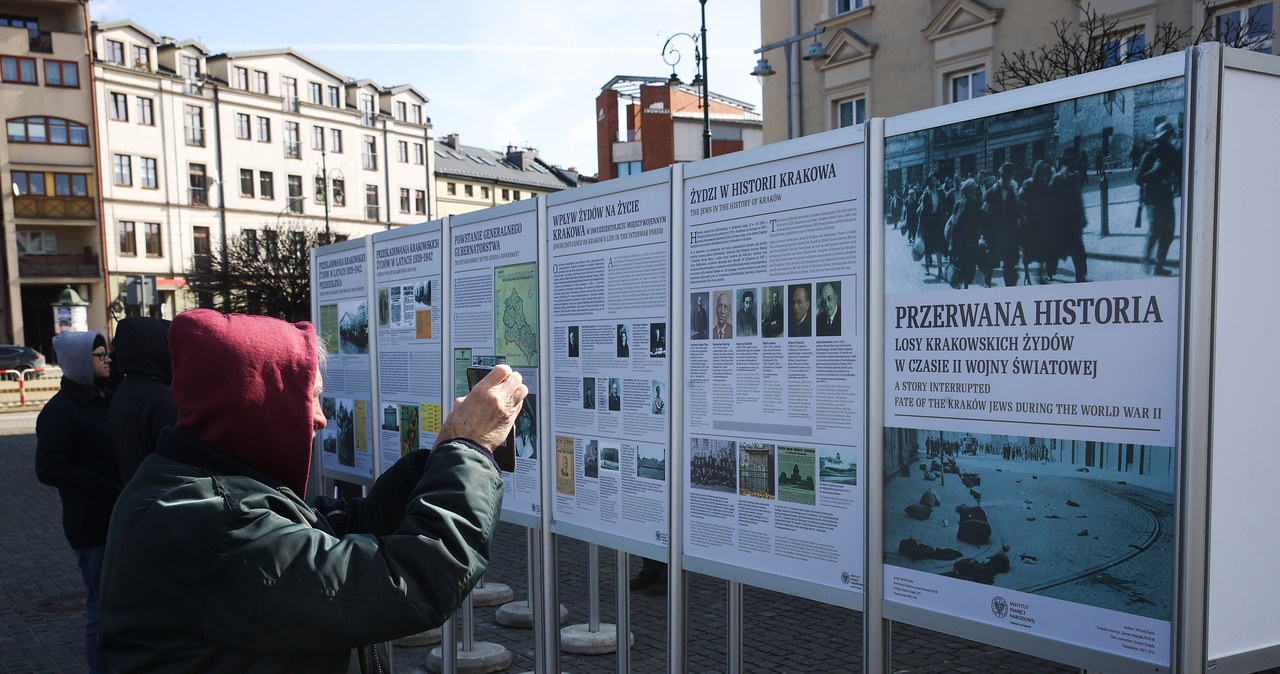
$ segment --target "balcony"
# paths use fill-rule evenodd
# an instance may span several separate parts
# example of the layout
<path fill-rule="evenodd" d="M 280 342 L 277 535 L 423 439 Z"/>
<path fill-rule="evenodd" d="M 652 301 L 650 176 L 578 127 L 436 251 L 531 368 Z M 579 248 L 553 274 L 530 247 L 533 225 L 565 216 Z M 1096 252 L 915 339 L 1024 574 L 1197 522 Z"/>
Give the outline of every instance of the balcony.
<path fill-rule="evenodd" d="M 83 254 L 19 254 L 18 259 L 20 276 L 25 277 L 99 277 L 98 257 L 90 251 Z"/>
<path fill-rule="evenodd" d="M 20 218 L 96 219 L 97 215 L 93 199 L 84 197 L 70 197 L 23 195 L 14 196 L 14 216 Z"/>
<path fill-rule="evenodd" d="M 282 109 L 286 112 L 299 112 L 300 106 L 300 102 L 298 96 L 286 96 L 282 102 Z"/>
<path fill-rule="evenodd" d="M 54 49 L 52 35 L 52 31 L 39 31 L 38 34 L 29 36 L 29 51 L 34 52 L 50 54 L 54 53 Z"/>

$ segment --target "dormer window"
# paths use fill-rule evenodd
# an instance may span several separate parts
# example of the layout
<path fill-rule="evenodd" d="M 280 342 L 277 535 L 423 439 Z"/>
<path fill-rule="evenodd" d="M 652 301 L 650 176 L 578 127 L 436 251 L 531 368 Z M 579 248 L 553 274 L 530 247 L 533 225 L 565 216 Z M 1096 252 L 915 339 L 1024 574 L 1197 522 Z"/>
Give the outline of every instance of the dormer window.
<path fill-rule="evenodd" d="M 199 75 L 199 60 L 195 57 L 183 55 L 180 60 L 180 69 L 182 77 L 188 79 L 196 79 Z"/>
<path fill-rule="evenodd" d="M 133 68 L 141 70 L 150 70 L 149 48 L 145 46 L 136 45 L 132 47 L 133 63 Z"/>

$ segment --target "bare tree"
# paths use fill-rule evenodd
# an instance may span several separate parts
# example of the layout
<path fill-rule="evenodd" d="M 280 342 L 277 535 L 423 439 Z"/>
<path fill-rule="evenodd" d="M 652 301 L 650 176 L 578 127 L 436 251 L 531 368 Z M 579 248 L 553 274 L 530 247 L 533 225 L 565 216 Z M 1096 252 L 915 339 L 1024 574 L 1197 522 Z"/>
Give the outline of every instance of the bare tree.
<path fill-rule="evenodd" d="M 1189 45 L 1212 41 L 1218 41 L 1229 47 L 1255 49 L 1273 39 L 1275 35 L 1268 24 L 1259 20 L 1256 10 L 1250 9 L 1245 20 L 1208 21 L 1197 34 L 1190 28 L 1182 28 L 1172 22 L 1160 23 L 1153 27 L 1150 43 L 1132 39 L 1136 32 L 1121 28 L 1119 21 L 1108 17 L 1088 4 L 1076 3 L 1083 18 L 1078 22 L 1065 18 L 1052 21 L 1055 37 L 1052 43 L 1034 48 L 1002 52 L 988 91 L 994 93 L 1103 69 L 1111 66 L 1180 51 Z"/>
<path fill-rule="evenodd" d="M 267 315 L 290 321 L 308 320 L 310 316 L 310 249 L 330 243 L 333 236 L 297 222 L 282 222 L 255 230 L 244 230 L 229 239 L 224 249 L 216 249 L 209 255 L 196 257 L 187 278 L 188 286 L 194 292 L 207 298 L 216 298 L 215 307 L 224 312 Z"/>

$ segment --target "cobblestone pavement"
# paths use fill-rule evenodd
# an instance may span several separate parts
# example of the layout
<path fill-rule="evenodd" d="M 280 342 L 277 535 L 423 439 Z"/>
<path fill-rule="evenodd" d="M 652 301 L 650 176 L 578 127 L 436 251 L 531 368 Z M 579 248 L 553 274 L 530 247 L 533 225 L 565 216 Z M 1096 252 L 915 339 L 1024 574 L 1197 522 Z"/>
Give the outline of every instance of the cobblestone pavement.
<path fill-rule="evenodd" d="M 0 413 L 0 561 L 0 672 L 82 672 L 83 590 L 74 558 L 61 533 L 57 492 L 36 482 L 33 472 L 35 446 L 34 413 Z M 862 670 L 860 613 L 748 586 L 744 590 L 744 670 L 748 672 L 822 672 Z M 897 623 L 893 626 L 894 674 L 937 674 L 953 672 L 1030 673 L 1075 672 L 1079 669 Z M 726 582 L 691 573 L 688 597 L 688 672 L 720 672 L 726 670 Z M 666 596 L 631 593 L 632 672 L 666 672 Z M 570 612 L 568 624 L 587 622 L 587 545 L 578 541 L 559 541 L 560 601 Z M 503 523 L 487 581 L 509 584 L 518 600 L 526 597 L 526 530 Z M 475 640 L 500 643 L 512 653 L 511 673 L 533 670 L 533 631 L 499 626 L 494 620 L 495 607 L 477 607 L 473 624 Z M 600 549 L 600 620 L 615 621 L 615 554 Z M 615 671 L 616 655 L 561 655 L 560 670 L 578 674 Z M 397 672 L 424 672 L 429 647 L 395 648 Z M 639 571 L 640 560 L 633 557 L 629 577 Z"/>

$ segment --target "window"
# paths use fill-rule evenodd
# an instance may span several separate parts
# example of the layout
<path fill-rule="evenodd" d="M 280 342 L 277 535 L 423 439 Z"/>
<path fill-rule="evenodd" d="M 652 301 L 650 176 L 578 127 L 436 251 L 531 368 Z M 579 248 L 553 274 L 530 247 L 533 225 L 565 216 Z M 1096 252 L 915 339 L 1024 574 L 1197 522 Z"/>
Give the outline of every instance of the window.
<path fill-rule="evenodd" d="M 193 253 L 197 260 L 210 257 L 212 252 L 210 237 L 210 229 L 206 226 L 195 226 L 193 229 Z"/>
<path fill-rule="evenodd" d="M 501 197 L 503 201 L 510 201 L 510 196 L 509 189 L 504 187 L 501 191 Z"/>
<path fill-rule="evenodd" d="M 45 59 L 45 82 L 46 86 L 56 87 L 79 88 L 78 69 L 78 63 Z"/>
<path fill-rule="evenodd" d="M 374 170 L 378 169 L 377 156 L 376 137 L 372 135 L 364 135 L 363 152 L 362 158 L 364 168 L 370 170 Z"/>
<path fill-rule="evenodd" d="M 868 5 L 869 0 L 835 0 L 835 14 L 842 14 L 854 11 L 862 8 Z"/>
<path fill-rule="evenodd" d="M 17 251 L 20 255 L 35 254 L 57 254 L 58 250 L 57 241 L 57 232 L 49 230 L 19 230 L 14 233 Z"/>
<path fill-rule="evenodd" d="M 250 169 L 240 169 L 240 193 L 242 197 L 253 198 L 255 195 L 254 172 Z"/>
<path fill-rule="evenodd" d="M 309 102 L 315 105 L 323 105 L 323 85 L 315 82 L 309 82 Z"/>
<path fill-rule="evenodd" d="M 377 221 L 379 218 L 379 206 L 378 189 L 377 185 L 366 185 L 366 193 L 365 216 L 367 220 Z"/>
<path fill-rule="evenodd" d="M 268 171 L 259 171 L 259 192 L 262 199 L 274 199 L 273 173 Z"/>
<path fill-rule="evenodd" d="M 191 204 L 195 205 L 208 206 L 208 187 L 206 175 L 206 168 L 205 164 L 191 163 L 188 172 Z"/>
<path fill-rule="evenodd" d="M 412 114 L 411 121 L 416 124 L 423 124 L 422 111 L 422 106 L 415 104 L 411 106 L 411 112 Z"/>
<path fill-rule="evenodd" d="M 457 184 L 449 181 L 446 185 L 446 193 L 451 196 L 457 196 Z"/>
<path fill-rule="evenodd" d="M 289 253 L 294 256 L 298 256 L 304 253 L 306 250 L 304 233 L 300 231 L 289 231 Z"/>
<path fill-rule="evenodd" d="M 146 255 L 150 257 L 158 257 L 162 256 L 162 240 L 161 236 L 160 223 L 144 223 L 144 242 Z"/>
<path fill-rule="evenodd" d="M 842 128 L 863 123 L 866 119 L 866 102 L 865 98 L 860 97 L 854 99 L 846 100 L 837 102 L 837 128 Z"/>
<path fill-rule="evenodd" d="M 415 190 L 414 197 L 414 201 L 415 213 L 420 214 L 426 214 L 426 192 L 423 190 Z"/>
<path fill-rule="evenodd" d="M 120 121 L 128 121 L 129 117 L 128 110 L 127 95 L 122 93 L 110 93 L 110 108 L 109 115 L 110 119 Z"/>
<path fill-rule="evenodd" d="M 376 113 L 375 103 L 373 94 L 369 93 L 361 93 L 360 100 L 361 123 L 365 126 L 373 126 Z"/>
<path fill-rule="evenodd" d="M 136 97 L 138 116 L 138 123 L 145 125 L 154 125 L 154 106 L 153 99 L 140 96 Z"/>
<path fill-rule="evenodd" d="M 320 126 L 312 126 L 312 148 L 316 150 L 325 150 L 325 139 L 324 128 Z"/>
<path fill-rule="evenodd" d="M 285 137 L 284 141 L 285 158 L 301 159 L 300 126 L 298 122 L 290 121 L 285 121 L 284 124 Z"/>
<path fill-rule="evenodd" d="M 123 42 L 109 39 L 105 41 L 106 52 L 105 59 L 108 63 L 122 66 L 125 65 L 124 48 Z"/>
<path fill-rule="evenodd" d="M 253 93 L 268 94 L 268 77 L 267 72 L 255 70 L 253 74 Z"/>
<path fill-rule="evenodd" d="M 258 237 L 258 231 L 254 229 L 247 229 L 242 230 L 243 240 L 243 245 L 245 250 L 251 259 L 257 259 L 260 253 Z"/>
<path fill-rule="evenodd" d="M 397 141 L 398 162 L 408 163 L 408 141 Z"/>
<path fill-rule="evenodd" d="M 146 70 L 150 70 L 149 47 L 140 45 L 135 45 L 132 47 L 133 65 L 135 69 Z"/>
<path fill-rule="evenodd" d="M 949 103 L 973 99 L 985 95 L 986 83 L 986 75 L 985 68 L 949 76 Z"/>
<path fill-rule="evenodd" d="M 237 139 L 251 139 L 251 127 L 250 116 L 245 113 L 236 113 L 235 118 L 235 134 Z"/>
<path fill-rule="evenodd" d="M 1094 48 L 1098 50 L 1100 59 L 1104 68 L 1113 66 L 1146 58 L 1146 38 L 1144 30 L 1139 26 L 1105 36 L 1097 40 L 1094 44 Z"/>
<path fill-rule="evenodd" d="M 136 245 L 135 222 L 129 221 L 118 221 L 118 249 L 120 255 L 131 256 L 136 256 Z"/>
<path fill-rule="evenodd" d="M 274 258 L 278 256 L 278 232 L 271 230 L 265 230 L 263 233 L 263 244 L 264 251 L 269 258 Z"/>
<path fill-rule="evenodd" d="M 481 186 L 481 197 L 487 199 L 490 197 L 490 188 L 487 186 Z"/>
<path fill-rule="evenodd" d="M 628 162 L 618 162 L 614 163 L 616 176 L 621 177 L 637 174 L 642 171 L 642 161 L 630 161 Z M 504 193 L 504 199 L 507 197 Z"/>
<path fill-rule="evenodd" d="M 464 195 L 469 197 L 473 196 L 473 186 L 469 184 L 464 184 Z"/>
<path fill-rule="evenodd" d="M 286 206 L 291 213 L 303 213 L 302 177 L 298 175 L 287 175 L 287 189 L 288 193 Z"/>
<path fill-rule="evenodd" d="M 400 212 L 405 213 L 410 213 L 410 190 L 407 188 L 400 188 L 399 193 L 399 198 Z"/>
<path fill-rule="evenodd" d="M 187 145 L 204 147 L 205 143 L 205 139 L 203 121 L 203 108 L 198 105 L 188 105 L 184 105 L 184 125 Z"/>
<path fill-rule="evenodd" d="M 336 207 L 344 207 L 346 203 L 345 200 L 345 179 L 337 178 L 332 179 L 332 195 L 333 205 Z"/>
<path fill-rule="evenodd" d="M 157 159 L 148 157 L 140 157 L 140 186 L 144 188 L 158 189 Z"/>
<path fill-rule="evenodd" d="M 132 159 L 130 155 L 122 154 L 114 154 L 113 159 L 114 183 L 121 186 L 132 186 Z"/>
<path fill-rule="evenodd" d="M 521 200 L 521 192 L 518 190 L 514 190 L 513 193 L 513 201 L 517 201 Z"/>
<path fill-rule="evenodd" d="M 12 56 L 0 56 L 0 81 L 33 85 L 38 84 L 36 72 L 36 59 Z"/>
<path fill-rule="evenodd" d="M 248 69 L 244 67 L 234 66 L 233 70 L 232 87 L 246 92 L 249 88 Z"/>
<path fill-rule="evenodd" d="M 337 86 L 330 85 L 328 88 L 328 98 L 330 107 L 338 108 L 342 107 L 339 89 Z"/>
<path fill-rule="evenodd" d="M 396 119 L 400 121 L 408 121 L 407 103 L 403 101 L 398 101 L 395 103 L 396 115 Z"/>
<path fill-rule="evenodd" d="M 180 57 L 180 73 L 183 78 L 194 79 L 198 77 L 200 73 L 199 68 L 199 60 L 192 56 L 184 55 Z"/>
<path fill-rule="evenodd" d="M 342 136 L 342 129 L 331 129 L 331 144 L 330 151 L 337 153 L 342 153 L 343 149 Z"/>
<path fill-rule="evenodd" d="M 88 197 L 88 178 L 87 174 L 78 174 L 54 173 L 54 195 L 62 197 Z"/>
<path fill-rule="evenodd" d="M 68 120 L 51 117 L 28 117 L 11 119 L 7 123 L 7 134 L 9 142 L 40 143 L 70 145 L 88 145 L 87 129 L 84 125 Z"/>
<path fill-rule="evenodd" d="M 8 26 L 12 27 L 27 28 L 28 39 L 35 39 L 40 36 L 39 23 L 37 19 L 33 17 L 12 15 L 0 15 L 0 26 Z"/>
<path fill-rule="evenodd" d="M 281 76 L 281 95 L 284 100 L 284 110 L 296 113 L 299 109 L 298 91 L 296 78 L 285 76 Z"/>
<path fill-rule="evenodd" d="M 41 196 L 46 195 L 45 174 L 41 172 L 13 171 L 11 174 L 15 192 L 15 196 Z"/>
<path fill-rule="evenodd" d="M 1214 28 L 1218 41 L 1264 53 L 1271 53 L 1273 41 L 1272 36 L 1274 28 L 1272 2 L 1252 2 L 1237 6 L 1217 13 L 1214 17 Z"/>
<path fill-rule="evenodd" d="M 414 143 L 414 164 L 421 165 L 425 164 L 425 145 L 421 143 Z"/>
<path fill-rule="evenodd" d="M 268 117 L 257 117 L 258 137 L 259 142 L 271 142 L 271 131 L 270 120 Z"/>

